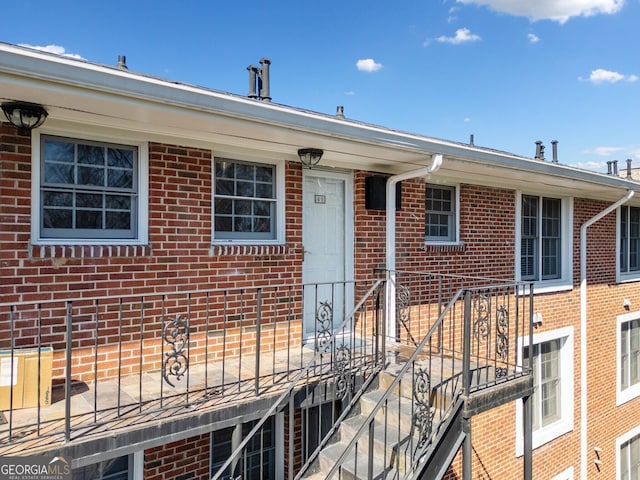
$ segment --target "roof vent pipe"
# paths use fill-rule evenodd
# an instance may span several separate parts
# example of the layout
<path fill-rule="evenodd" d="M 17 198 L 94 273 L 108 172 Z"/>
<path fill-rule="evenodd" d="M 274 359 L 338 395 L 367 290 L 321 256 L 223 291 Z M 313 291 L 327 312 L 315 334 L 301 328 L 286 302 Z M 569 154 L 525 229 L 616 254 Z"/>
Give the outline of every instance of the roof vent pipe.
<path fill-rule="evenodd" d="M 558 152 L 557 148 L 558 142 L 557 140 L 553 140 L 551 141 L 552 147 L 552 162 L 554 163 L 558 163 Z"/>
<path fill-rule="evenodd" d="M 249 72 L 249 90 L 248 97 L 254 99 L 258 98 L 256 91 L 256 87 L 257 75 L 259 68 L 253 65 L 251 65 L 246 68 Z"/>
<path fill-rule="evenodd" d="M 260 61 L 262 68 L 252 65 L 248 66 L 247 69 L 249 72 L 249 90 L 248 97 L 254 99 L 262 100 L 266 102 L 271 102 L 269 75 L 269 66 L 271 62 L 268 58 L 262 58 Z"/>
<path fill-rule="evenodd" d="M 122 70 L 128 70 L 128 68 L 126 64 L 126 56 L 122 55 L 119 55 L 118 58 L 118 62 L 116 66 L 118 68 Z"/>
<path fill-rule="evenodd" d="M 619 161 L 615 160 L 613 162 L 612 160 L 613 171 L 613 175 L 618 176 L 618 162 Z"/>
<path fill-rule="evenodd" d="M 539 140 L 535 142 L 536 146 L 536 150 L 535 159 L 538 160 L 543 161 L 545 160 L 544 155 L 544 148 L 545 148 L 542 142 L 542 141 Z"/>
<path fill-rule="evenodd" d="M 472 146 L 476 145 L 474 143 L 474 134 L 470 134 L 470 137 L 469 144 Z"/>
<path fill-rule="evenodd" d="M 607 174 L 610 175 L 612 174 L 612 163 L 611 161 L 607 161 Z"/>
<path fill-rule="evenodd" d="M 632 178 L 632 159 L 630 158 L 629 157 L 626 161 L 627 165 L 626 174 L 626 178 L 628 179 Z"/>
<path fill-rule="evenodd" d="M 344 113 L 344 107 L 342 106 L 337 106 L 336 111 L 336 117 L 340 119 L 344 119 L 345 118 Z"/>
<path fill-rule="evenodd" d="M 262 66 L 260 70 L 260 96 L 263 101 L 270 102 L 271 100 L 270 91 L 270 87 L 269 68 L 271 61 L 267 58 L 263 58 L 259 61 Z"/>

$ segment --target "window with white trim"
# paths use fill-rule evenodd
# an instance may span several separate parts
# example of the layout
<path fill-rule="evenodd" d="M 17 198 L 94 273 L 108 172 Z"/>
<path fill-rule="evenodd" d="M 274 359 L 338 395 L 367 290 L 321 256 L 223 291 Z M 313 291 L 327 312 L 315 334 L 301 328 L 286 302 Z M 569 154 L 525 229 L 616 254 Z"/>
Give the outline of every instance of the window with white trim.
<path fill-rule="evenodd" d="M 427 243 L 434 242 L 457 242 L 457 207 L 456 188 L 452 186 L 447 186 L 431 184 L 426 184 L 426 191 L 425 220 L 425 239 Z"/>
<path fill-rule="evenodd" d="M 142 479 L 143 457 L 142 452 L 124 456 L 72 469 L 72 480 L 135 480 Z"/>
<path fill-rule="evenodd" d="M 638 427 L 620 437 L 616 440 L 617 450 L 617 471 L 616 480 L 640 480 L 640 427 Z"/>
<path fill-rule="evenodd" d="M 519 339 L 519 354 L 523 366 L 528 367 L 530 356 L 532 361 L 534 384 L 534 393 L 531 399 L 532 405 L 533 449 L 538 447 L 572 430 L 573 422 L 574 397 L 573 392 L 574 383 L 573 372 L 573 326 L 534 335 L 532 345 L 528 345 L 528 337 Z M 523 402 L 519 401 L 517 405 L 516 417 L 518 437 L 516 443 L 517 455 L 522 455 L 523 449 L 522 406 Z"/>
<path fill-rule="evenodd" d="M 618 263 L 620 276 L 624 278 L 632 278 L 640 276 L 640 207 L 621 206 L 618 213 L 619 225 L 619 256 Z"/>
<path fill-rule="evenodd" d="M 33 173 L 34 195 L 36 201 L 34 205 L 32 233 L 34 244 L 138 244 L 146 241 L 146 228 L 143 224 L 143 214 L 146 210 L 146 205 L 141 205 L 146 197 L 146 170 L 141 167 L 143 158 L 146 154 L 146 147 L 141 144 L 128 144 L 41 134 L 34 136 L 34 158 L 38 159 Z"/>
<path fill-rule="evenodd" d="M 274 480 L 282 477 L 282 465 L 278 463 L 279 453 L 283 447 L 281 435 L 278 435 L 278 430 L 283 430 L 282 419 L 277 416 L 271 416 L 246 444 L 240 459 L 226 468 L 221 478 L 241 478 L 249 480 Z M 227 460 L 243 439 L 259 421 L 254 420 L 212 432 L 211 433 L 210 477 L 214 475 Z"/>
<path fill-rule="evenodd" d="M 518 257 L 517 272 L 520 280 L 536 282 L 536 287 L 563 287 L 570 288 L 572 284 L 572 226 L 571 199 L 559 198 L 525 194 L 520 194 L 518 202 L 517 245 Z"/>
<path fill-rule="evenodd" d="M 617 317 L 617 361 L 618 365 L 617 372 L 617 404 L 619 405 L 636 397 L 640 396 L 640 312 L 635 312 L 623 315 Z"/>
<path fill-rule="evenodd" d="M 214 162 L 214 240 L 260 242 L 277 240 L 279 231 L 278 218 L 278 197 L 277 168 L 275 164 L 252 163 L 224 158 L 216 158 Z"/>

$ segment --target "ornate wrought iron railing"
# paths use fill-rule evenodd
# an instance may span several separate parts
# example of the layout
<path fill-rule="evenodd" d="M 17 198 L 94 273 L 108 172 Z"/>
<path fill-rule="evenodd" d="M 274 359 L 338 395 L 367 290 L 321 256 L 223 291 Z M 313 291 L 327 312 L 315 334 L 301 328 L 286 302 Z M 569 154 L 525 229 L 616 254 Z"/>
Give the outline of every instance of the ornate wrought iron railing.
<path fill-rule="evenodd" d="M 518 361 L 516 346 L 518 338 L 532 335 L 531 311 L 532 289 L 514 282 L 495 284 L 496 280 L 410 273 L 403 273 L 395 278 L 397 287 L 396 304 L 397 336 L 411 345 L 416 337 L 421 339 L 413 348 L 400 348 L 396 363 L 384 373 L 392 379 L 383 384 L 382 392 L 375 396 L 377 403 L 353 423 L 355 430 L 350 440 L 341 439 L 340 453 L 334 460 L 325 458 L 323 467 L 316 458 L 304 465 L 296 478 L 306 475 L 308 471 L 321 471 L 324 478 L 416 478 L 437 447 L 451 418 L 462 406 L 464 399 L 481 390 L 530 374 Z"/>
<path fill-rule="evenodd" d="M 312 456 L 323 446 L 319 441 L 314 453 L 308 448 L 309 432 L 304 436 L 303 443 L 308 444 L 302 449 L 293 442 L 296 434 L 295 427 L 296 395 L 309 404 L 320 406 L 338 401 L 342 403 L 342 415 L 333 407 L 329 413 L 332 433 L 360 397 L 385 364 L 385 327 L 383 307 L 385 281 L 379 279 L 338 325 L 331 319 L 332 313 L 325 303 L 319 303 L 316 309 L 316 329 L 314 339 L 314 354 L 267 411 L 240 443 L 224 464 L 213 475 L 211 480 L 247 478 L 245 458 L 248 442 L 261 442 L 260 429 L 274 413 L 284 411 L 288 412 L 289 438 L 286 462 L 288 478 L 292 478 L 297 464 L 301 458 Z M 321 422 L 319 418 L 315 426 L 319 429 L 314 433 L 318 439 L 322 437 Z"/>
<path fill-rule="evenodd" d="M 0 389 L 0 455 L 25 454 L 31 450 L 116 434 L 120 428 L 144 427 L 160 417 L 173 420 L 188 416 L 196 407 L 200 412 L 266 395 L 276 396 L 303 372 L 309 383 L 329 378 L 340 384 L 349 381 L 348 373 L 357 369 L 364 371 L 379 363 L 382 348 L 373 339 L 378 332 L 377 309 L 361 303 L 355 311 L 346 310 L 352 292 L 363 287 L 352 282 L 306 285 L 284 285 L 175 292 L 169 293 L 0 304 L 0 361 L 10 381 Z M 28 400 L 22 383 L 26 374 L 36 390 Z M 330 348 L 332 354 L 320 356 L 320 362 L 309 368 L 309 359 L 318 358 L 317 351 Z M 333 328 L 335 318 L 344 318 L 339 341 Z M 322 311 L 321 319 L 306 318 Z M 373 290 L 380 291 L 380 281 Z"/>

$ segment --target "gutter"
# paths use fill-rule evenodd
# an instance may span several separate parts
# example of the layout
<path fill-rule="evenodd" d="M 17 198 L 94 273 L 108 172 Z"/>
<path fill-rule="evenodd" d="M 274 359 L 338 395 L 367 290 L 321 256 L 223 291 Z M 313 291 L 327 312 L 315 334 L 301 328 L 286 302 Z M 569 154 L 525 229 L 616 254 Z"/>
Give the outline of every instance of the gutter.
<path fill-rule="evenodd" d="M 587 416 L 588 412 L 587 405 L 588 394 L 587 355 L 587 340 L 588 336 L 587 313 L 587 228 L 630 200 L 634 195 L 636 191 L 628 190 L 625 196 L 582 224 L 580 230 L 580 346 L 581 356 L 580 360 L 581 390 L 580 398 L 581 404 L 580 437 L 580 449 L 581 453 L 580 472 L 581 470 L 580 479 L 585 480 L 588 478 L 588 467 L 587 450 L 588 446 L 587 429 L 588 425 Z"/>
<path fill-rule="evenodd" d="M 396 200 L 395 189 L 397 184 L 401 181 L 424 176 L 437 172 L 441 168 L 443 160 L 443 154 L 437 153 L 432 155 L 431 165 L 407 172 L 392 176 L 387 179 L 386 190 L 386 261 L 387 279 L 386 294 L 387 298 L 385 315 L 386 319 L 387 336 L 391 334 L 395 337 L 396 325 L 395 305 L 396 301 L 396 264 L 395 260 L 396 254 Z"/>

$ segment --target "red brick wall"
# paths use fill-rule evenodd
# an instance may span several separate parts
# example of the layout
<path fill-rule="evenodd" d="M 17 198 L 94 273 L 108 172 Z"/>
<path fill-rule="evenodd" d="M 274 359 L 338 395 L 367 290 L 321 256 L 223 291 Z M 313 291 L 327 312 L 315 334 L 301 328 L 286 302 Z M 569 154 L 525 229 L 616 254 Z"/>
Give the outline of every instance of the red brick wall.
<path fill-rule="evenodd" d="M 396 269 L 401 270 L 513 279 L 515 274 L 514 264 L 515 252 L 515 191 L 469 185 L 460 185 L 460 246 L 442 246 L 432 245 L 425 247 L 424 240 L 425 211 L 425 183 L 419 180 L 402 181 L 402 209 L 396 214 Z M 356 279 L 369 278 L 373 270 L 385 266 L 386 211 L 369 210 L 365 209 L 364 178 L 370 174 L 364 172 L 355 172 L 355 238 Z"/>
<path fill-rule="evenodd" d="M 144 480 L 210 480 L 210 434 L 204 434 L 149 449 L 144 451 Z"/>

